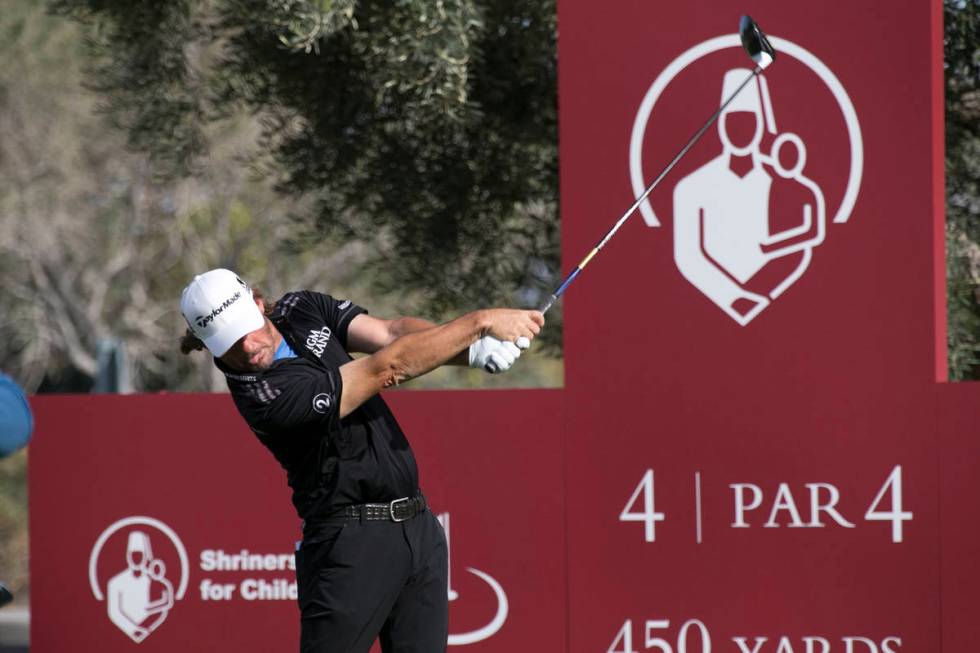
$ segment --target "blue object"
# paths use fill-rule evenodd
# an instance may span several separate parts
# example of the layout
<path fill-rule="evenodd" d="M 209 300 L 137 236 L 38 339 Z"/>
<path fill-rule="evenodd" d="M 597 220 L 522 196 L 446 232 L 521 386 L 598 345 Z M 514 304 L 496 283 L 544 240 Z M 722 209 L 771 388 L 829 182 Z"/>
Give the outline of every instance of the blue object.
<path fill-rule="evenodd" d="M 297 355 L 288 344 L 285 338 L 283 338 L 274 355 L 274 360 L 277 360 L 289 358 L 296 358 Z"/>
<path fill-rule="evenodd" d="M 9 455 L 26 445 L 30 439 L 33 429 L 33 417 L 27 400 L 22 390 L 14 381 L 0 372 L 0 457 Z"/>

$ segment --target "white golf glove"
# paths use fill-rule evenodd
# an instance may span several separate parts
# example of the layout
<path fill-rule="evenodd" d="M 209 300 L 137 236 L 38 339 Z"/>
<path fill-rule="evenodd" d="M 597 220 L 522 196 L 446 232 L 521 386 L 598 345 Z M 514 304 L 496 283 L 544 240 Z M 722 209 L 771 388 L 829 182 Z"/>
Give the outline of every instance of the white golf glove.
<path fill-rule="evenodd" d="M 522 350 L 517 345 L 524 344 L 526 349 L 530 343 L 527 338 L 518 338 L 518 344 L 502 341 L 490 336 L 483 336 L 469 347 L 469 366 L 479 369 L 483 369 L 491 373 L 500 373 L 509 369 L 520 356 Z"/>

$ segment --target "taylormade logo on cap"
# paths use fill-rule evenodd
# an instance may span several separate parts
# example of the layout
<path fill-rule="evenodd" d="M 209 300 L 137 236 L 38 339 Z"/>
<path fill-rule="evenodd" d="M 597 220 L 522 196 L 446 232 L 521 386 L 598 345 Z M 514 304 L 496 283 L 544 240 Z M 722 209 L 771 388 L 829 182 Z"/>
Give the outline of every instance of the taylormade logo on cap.
<path fill-rule="evenodd" d="M 218 315 L 226 308 L 232 304 L 241 297 L 241 291 L 235 293 L 232 297 L 226 300 L 220 306 L 216 308 L 209 314 L 196 317 L 194 321 L 199 327 L 203 329 L 207 327 L 208 323 L 213 320 Z"/>
<path fill-rule="evenodd" d="M 217 358 L 224 355 L 233 344 L 247 334 L 264 326 L 265 319 L 252 297 L 251 289 L 238 275 L 227 269 L 216 269 L 197 276 L 183 291 L 181 299 L 181 311 L 192 331 Z"/>

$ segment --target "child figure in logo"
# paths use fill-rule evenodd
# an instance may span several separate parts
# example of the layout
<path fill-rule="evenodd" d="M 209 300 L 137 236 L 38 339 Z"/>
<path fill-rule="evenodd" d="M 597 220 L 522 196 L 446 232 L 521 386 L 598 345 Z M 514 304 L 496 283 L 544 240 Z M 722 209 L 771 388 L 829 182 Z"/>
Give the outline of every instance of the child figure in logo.
<path fill-rule="evenodd" d="M 776 138 L 766 161 L 777 174 L 773 177 L 769 195 L 768 227 L 769 237 L 760 243 L 760 249 L 769 261 L 743 286 L 749 290 L 776 298 L 801 276 L 809 264 L 813 248 L 822 243 L 825 235 L 825 204 L 823 195 L 816 183 L 802 174 L 806 161 L 806 148 L 801 139 L 793 133 L 783 133 Z"/>
<path fill-rule="evenodd" d="M 173 586 L 165 576 L 166 570 L 164 562 L 159 559 L 154 559 L 148 566 L 148 575 L 150 579 L 149 594 L 149 602 L 147 606 L 148 618 L 140 625 L 150 632 L 154 631 L 166 618 L 174 603 L 174 595 Z"/>

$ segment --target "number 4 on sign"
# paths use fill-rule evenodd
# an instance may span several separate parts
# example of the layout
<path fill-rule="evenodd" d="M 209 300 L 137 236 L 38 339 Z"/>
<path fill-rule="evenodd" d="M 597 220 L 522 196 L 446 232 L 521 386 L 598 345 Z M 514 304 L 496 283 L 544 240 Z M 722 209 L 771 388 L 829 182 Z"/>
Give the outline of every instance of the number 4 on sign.
<path fill-rule="evenodd" d="M 901 466 L 896 466 L 884 483 L 865 515 L 865 519 L 869 521 L 890 521 L 892 525 L 892 542 L 897 543 L 903 542 L 903 522 L 912 520 L 913 512 L 903 511 L 902 484 L 902 471 Z M 891 512 L 882 512 L 878 509 L 890 488 L 891 498 Z"/>
<path fill-rule="evenodd" d="M 607 653 L 638 653 L 633 647 L 632 638 L 632 624 L 631 620 L 626 620 L 619 632 L 607 651 Z M 623 648 L 618 648 L 620 646 Z"/>
<path fill-rule="evenodd" d="M 648 469 L 625 506 L 619 517 L 620 521 L 627 522 L 637 521 L 645 524 L 645 542 L 655 542 L 655 523 L 659 521 L 665 521 L 665 514 L 656 512 L 654 506 L 654 473 L 652 469 Z M 642 494 L 643 500 L 642 511 L 634 511 L 634 507 Z"/>

